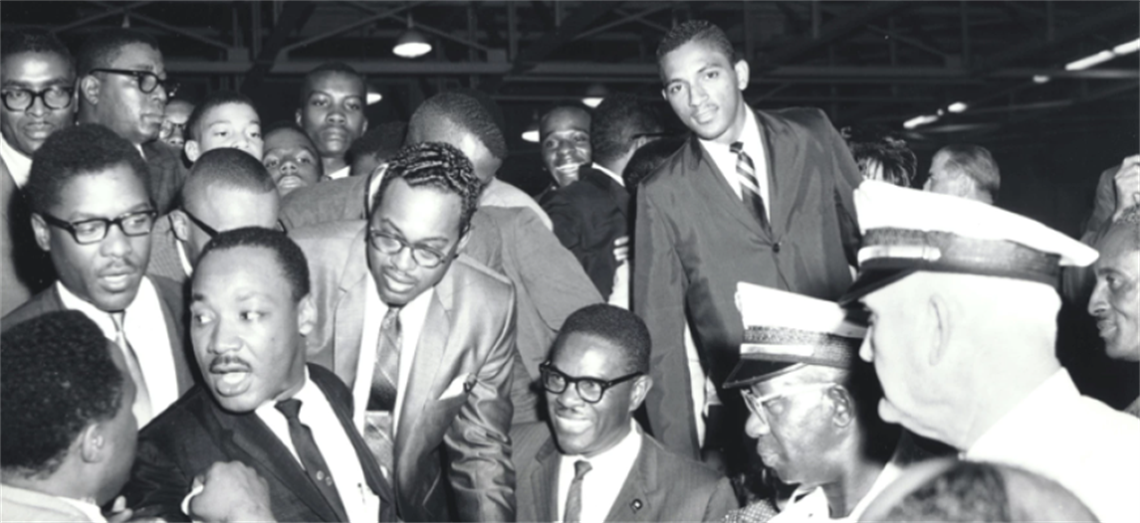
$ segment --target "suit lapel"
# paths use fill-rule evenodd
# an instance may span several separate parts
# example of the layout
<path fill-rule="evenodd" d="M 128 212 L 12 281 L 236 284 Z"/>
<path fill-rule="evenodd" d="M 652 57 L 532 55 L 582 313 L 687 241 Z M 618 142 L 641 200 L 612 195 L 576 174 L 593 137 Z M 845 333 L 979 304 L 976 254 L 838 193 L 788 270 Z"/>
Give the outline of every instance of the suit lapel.
<path fill-rule="evenodd" d="M 650 439 L 641 434 L 641 447 L 636 460 L 605 520 L 610 521 L 634 521 L 647 520 L 651 515 L 664 516 L 656 513 L 657 508 L 650 505 L 662 502 L 658 498 L 653 497 L 658 489 L 657 450 Z"/>
<path fill-rule="evenodd" d="M 760 225 L 756 218 L 747 209 L 727 181 L 714 161 L 706 155 L 702 145 L 696 135 L 692 134 L 690 140 L 687 163 L 691 171 L 695 171 L 696 176 L 690 176 L 691 184 L 697 193 L 703 194 L 704 198 L 714 208 L 719 206 L 714 202 L 722 202 L 734 219 L 749 230 L 768 239 L 768 234 Z"/>
<path fill-rule="evenodd" d="M 769 189 L 770 220 L 774 237 L 777 241 L 783 237 L 807 195 L 807 191 L 810 186 L 809 180 L 804 175 L 800 149 L 802 140 L 792 136 L 787 124 L 759 111 L 754 111 L 765 149 L 765 160 L 768 167 Z"/>
<path fill-rule="evenodd" d="M 366 223 L 350 245 L 342 278 L 338 286 L 334 320 L 333 369 L 336 374 L 344 379 L 350 390 L 354 390 L 360 355 L 359 351 L 363 333 L 365 300 L 368 285 L 374 285 L 368 270 L 365 236 L 367 229 Z"/>
<path fill-rule="evenodd" d="M 560 462 L 560 454 L 556 452 L 553 437 L 549 437 L 536 454 L 539 466 L 531 470 L 529 479 L 534 495 L 535 512 L 534 517 L 540 521 L 560 521 L 562 516 L 558 514 L 557 491 L 558 477 Z"/>
<path fill-rule="evenodd" d="M 440 370 L 448 366 L 443 364 L 451 327 L 450 309 L 453 271 L 449 272 L 435 288 L 425 321 L 421 330 L 409 376 L 407 386 L 401 399 L 400 419 L 396 420 L 398 430 L 394 447 L 394 452 L 397 457 L 397 470 L 409 470 L 413 464 L 398 463 L 409 438 L 414 436 L 430 397 L 431 391 Z"/>

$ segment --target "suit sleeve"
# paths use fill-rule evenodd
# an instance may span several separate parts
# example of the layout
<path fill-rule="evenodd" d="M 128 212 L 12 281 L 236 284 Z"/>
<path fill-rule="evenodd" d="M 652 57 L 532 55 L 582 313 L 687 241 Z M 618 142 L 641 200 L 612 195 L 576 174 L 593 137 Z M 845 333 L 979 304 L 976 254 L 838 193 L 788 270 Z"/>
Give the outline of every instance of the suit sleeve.
<path fill-rule="evenodd" d="M 730 481 L 726 478 L 722 478 L 717 484 L 716 488 L 710 498 L 705 510 L 702 521 L 720 521 L 732 510 L 739 508 L 739 504 L 736 497 Z"/>
<path fill-rule="evenodd" d="M 684 345 L 686 278 L 674 245 L 669 219 L 653 200 L 648 186 L 643 186 L 638 192 L 637 214 L 634 253 L 634 311 L 646 324 L 651 336 L 650 374 L 657 386 L 650 389 L 645 404 L 653 436 L 667 448 L 682 456 L 699 461 L 699 446 L 695 425 L 687 358 Z"/>
<path fill-rule="evenodd" d="M 512 402 L 510 398 L 513 379 L 515 344 L 515 301 L 512 290 L 501 330 L 481 367 L 475 384 L 444 438 L 449 457 L 450 467 L 448 475 L 454 496 L 459 521 L 514 521 L 516 508 L 515 489 L 515 472 L 511 459 L 511 444 L 509 434 L 513 412 Z"/>
<path fill-rule="evenodd" d="M 612 247 L 600 253 L 590 249 L 588 217 L 584 215 L 586 210 L 569 197 L 565 196 L 565 191 L 558 191 L 543 205 L 553 224 L 553 232 L 563 246 L 573 254 L 603 298 L 607 299 L 613 288 L 613 272 L 616 268 L 616 263 L 613 259 Z"/>
<path fill-rule="evenodd" d="M 834 174 L 834 200 L 842 243 L 849 264 L 858 267 L 857 254 L 862 242 L 854 201 L 854 191 L 863 181 L 862 175 L 845 141 L 831 123 L 825 113 L 818 111 L 822 121 L 816 134 L 822 142 L 823 150 L 831 152 L 831 169 Z"/>
<path fill-rule="evenodd" d="M 144 430 L 138 441 L 137 453 L 130 480 L 123 491 L 127 504 L 134 512 L 134 518 L 159 518 L 166 521 L 189 521 L 188 516 L 181 511 L 181 504 L 184 498 L 190 491 L 193 477 L 187 474 L 169 457 L 171 453 L 157 442 L 163 437 L 153 437 Z"/>

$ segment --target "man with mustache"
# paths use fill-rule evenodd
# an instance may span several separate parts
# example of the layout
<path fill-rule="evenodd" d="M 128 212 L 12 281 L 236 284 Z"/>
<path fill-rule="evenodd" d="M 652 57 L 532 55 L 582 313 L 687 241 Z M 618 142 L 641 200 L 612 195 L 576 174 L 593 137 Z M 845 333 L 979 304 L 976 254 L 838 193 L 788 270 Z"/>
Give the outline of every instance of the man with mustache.
<path fill-rule="evenodd" d="M 48 253 L 60 280 L 0 320 L 3 329 L 45 312 L 68 309 L 81 311 L 101 328 L 105 336 L 121 349 L 137 390 L 133 410 L 141 428 L 179 398 L 193 383 L 192 371 L 184 348 L 182 315 L 184 308 L 182 289 L 170 279 L 144 276 L 150 255 L 151 235 L 156 213 L 147 192 L 146 164 L 131 144 L 103 126 L 82 124 L 53 134 L 34 155 L 32 170 L 26 188 L 32 211 L 31 222 L 38 246 Z"/>
<path fill-rule="evenodd" d="M 158 140 L 164 119 L 166 100 L 177 90 L 177 84 L 168 80 L 162 54 L 155 39 L 145 33 L 130 29 L 110 28 L 99 30 L 84 42 L 78 55 L 79 123 L 94 123 L 108 128 L 132 144 L 145 159 L 149 169 L 151 199 L 160 215 L 169 211 L 188 173 L 181 159 L 181 151 Z"/>
<path fill-rule="evenodd" d="M 706 405 L 693 404 L 683 330 L 688 318 L 702 362 L 714 383 L 721 384 L 737 362 L 744 332 L 734 299 L 737 282 L 743 281 L 823 299 L 836 299 L 850 283 L 858 237 L 851 194 L 863 179 L 842 138 L 819 109 L 752 110 L 743 99 L 751 77 L 748 61 L 738 57 L 723 30 L 707 21 L 692 20 L 673 27 L 656 50 L 664 97 L 692 134 L 689 141 L 638 188 L 632 299 L 635 312 L 645 320 L 655 343 L 650 370 L 656 382 L 676 385 L 651 389 L 645 403 L 653 433 L 670 449 L 695 458 L 700 454 L 694 415 Z M 740 450 L 744 408 L 738 395 L 726 394 L 721 397 L 727 411 L 709 406 L 706 451 L 723 444 L 731 465 L 745 463 L 735 455 Z"/>
<path fill-rule="evenodd" d="M 372 460 L 366 445 L 352 424 L 351 393 L 331 371 L 306 363 L 304 338 L 311 333 L 316 320 L 306 259 L 300 249 L 281 232 L 250 226 L 221 233 L 207 244 L 191 282 L 190 335 L 203 382 L 140 433 L 137 463 L 124 492 L 136 516 L 156 517 L 171 521 L 189 517 L 202 521 L 201 512 L 216 509 L 197 497 L 194 477 L 208 472 L 215 464 L 237 461 L 252 469 L 268 483 L 269 510 L 276 521 L 394 521 L 394 500 L 389 482 Z"/>
<path fill-rule="evenodd" d="M 300 105 L 296 112 L 296 122 L 316 145 L 327 178 L 337 179 L 349 176 L 350 166 L 344 157 L 354 141 L 360 137 L 369 127 L 365 113 L 367 88 L 363 77 L 349 65 L 339 62 L 330 62 L 321 65 L 309 72 L 305 77 L 300 99 Z"/>
<path fill-rule="evenodd" d="M 0 34 L 0 86 L 3 102 L 0 110 L 0 175 L 4 190 L 0 202 L 4 223 L 0 223 L 0 247 L 3 258 L 0 268 L 3 274 L 3 308 L 1 314 L 6 314 L 27 300 L 33 293 L 46 287 L 54 278 L 45 257 L 38 256 L 30 226 L 26 199 L 20 189 L 26 184 L 34 153 L 52 133 L 71 126 L 75 115 L 75 69 L 72 57 L 65 45 L 44 29 L 10 29 Z"/>

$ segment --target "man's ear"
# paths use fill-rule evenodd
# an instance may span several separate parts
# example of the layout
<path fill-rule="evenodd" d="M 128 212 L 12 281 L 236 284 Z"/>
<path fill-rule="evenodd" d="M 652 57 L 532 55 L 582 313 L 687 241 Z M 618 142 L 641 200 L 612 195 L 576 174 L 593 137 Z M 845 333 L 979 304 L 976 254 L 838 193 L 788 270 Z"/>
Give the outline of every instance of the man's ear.
<path fill-rule="evenodd" d="M 302 111 L 299 107 L 295 113 L 295 123 L 303 129 L 302 122 Z"/>
<path fill-rule="evenodd" d="M 463 252 L 470 238 L 471 234 L 471 229 L 472 225 L 469 224 L 467 228 L 459 239 L 456 251 L 457 254 Z"/>
<path fill-rule="evenodd" d="M 653 384 L 653 378 L 647 375 L 643 375 L 635 378 L 631 392 L 630 412 L 635 411 L 642 404 Z"/>
<path fill-rule="evenodd" d="M 201 156 L 200 147 L 199 143 L 195 140 L 186 140 L 184 146 L 184 150 L 188 159 L 193 163 Z"/>
<path fill-rule="evenodd" d="M 935 293 L 930 296 L 926 309 L 928 317 L 924 319 L 924 338 L 922 342 L 930 348 L 927 356 L 930 366 L 936 366 L 942 361 L 948 348 L 950 337 L 951 308 L 949 303 L 940 295 Z"/>
<path fill-rule="evenodd" d="M 663 87 L 661 90 L 661 92 L 662 98 L 668 101 L 668 98 L 667 89 Z"/>
<path fill-rule="evenodd" d="M 35 239 L 37 244 L 43 251 L 48 252 L 51 250 L 50 245 L 51 233 L 47 224 L 42 217 L 37 213 L 33 213 L 31 219 L 31 223 Z"/>
<path fill-rule="evenodd" d="M 78 443 L 80 456 L 83 461 L 89 463 L 96 463 L 104 460 L 105 449 L 109 443 L 103 432 L 102 427 L 97 423 L 90 423 L 80 432 Z"/>
<path fill-rule="evenodd" d="M 181 209 L 173 209 L 168 214 L 168 218 L 170 222 L 172 231 L 176 239 L 184 243 L 189 241 L 190 231 L 190 227 L 189 220 Z"/>
<path fill-rule="evenodd" d="M 87 75 L 79 80 L 79 96 L 82 96 L 87 103 L 94 105 L 98 103 L 98 97 L 101 90 L 101 81 L 93 75 Z"/>
<path fill-rule="evenodd" d="M 737 76 L 738 90 L 743 92 L 748 87 L 750 79 L 750 67 L 747 61 L 743 59 L 741 59 L 733 66 Z"/>
<path fill-rule="evenodd" d="M 298 305 L 298 323 L 299 331 L 304 337 L 311 333 L 315 326 L 317 318 L 317 312 L 311 294 L 302 298 Z"/>
<path fill-rule="evenodd" d="M 367 117 L 363 117 L 363 122 L 361 134 L 363 135 L 368 130 L 369 124 Z"/>
<path fill-rule="evenodd" d="M 836 385 L 831 387 L 827 390 L 826 395 L 831 402 L 833 407 L 832 418 L 834 424 L 840 427 L 846 427 L 852 424 L 855 420 L 855 413 L 853 400 L 845 387 Z"/>

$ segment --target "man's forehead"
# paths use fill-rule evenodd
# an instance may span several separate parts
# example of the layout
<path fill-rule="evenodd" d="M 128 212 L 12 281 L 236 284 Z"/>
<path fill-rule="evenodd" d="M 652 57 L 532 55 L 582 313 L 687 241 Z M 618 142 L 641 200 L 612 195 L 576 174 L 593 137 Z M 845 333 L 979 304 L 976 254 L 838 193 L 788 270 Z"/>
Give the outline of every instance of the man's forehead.
<path fill-rule="evenodd" d="M 343 94 L 346 90 L 349 95 L 364 96 L 365 90 L 363 81 L 359 78 L 347 73 L 336 71 L 327 71 L 318 74 L 307 80 L 305 87 L 306 92 L 310 94 L 317 92 L 322 92 L 328 94 Z"/>
<path fill-rule="evenodd" d="M 163 57 L 159 50 L 147 44 L 135 42 L 124 45 L 108 57 L 108 65 L 112 68 L 152 71 L 152 72 L 161 71 L 163 67 Z"/>
<path fill-rule="evenodd" d="M 684 65 L 697 71 L 713 65 L 727 68 L 732 67 L 732 59 L 710 43 L 702 40 L 692 40 L 669 52 L 662 58 L 661 65 L 667 76 L 670 71 L 675 72 L 681 72 L 676 70 L 679 66 Z M 682 57 L 688 59 L 684 62 L 679 61 Z M 675 79 L 667 77 L 666 82 Z"/>
<path fill-rule="evenodd" d="M 257 122 L 258 116 L 254 108 L 244 103 L 236 102 L 234 103 L 226 103 L 209 109 L 203 120 L 208 125 L 220 122 L 233 121 L 240 119 L 249 119 Z"/>
<path fill-rule="evenodd" d="M 315 149 L 311 144 L 308 138 L 302 133 L 294 129 L 288 128 L 273 131 L 264 138 L 264 149 L 266 153 L 273 151 L 281 152 L 287 151 L 291 152 L 300 149 L 315 153 Z"/>
<path fill-rule="evenodd" d="M 576 130 L 588 133 L 590 125 L 590 115 L 584 111 L 575 108 L 555 109 L 542 120 L 542 130 L 543 135 L 555 132 L 569 130 Z"/>
<path fill-rule="evenodd" d="M 73 80 L 74 74 L 64 57 L 55 52 L 45 51 L 30 51 L 15 54 L 5 59 L 0 65 L 0 75 L 5 85 L 12 83 L 35 83 L 68 82 Z"/>

